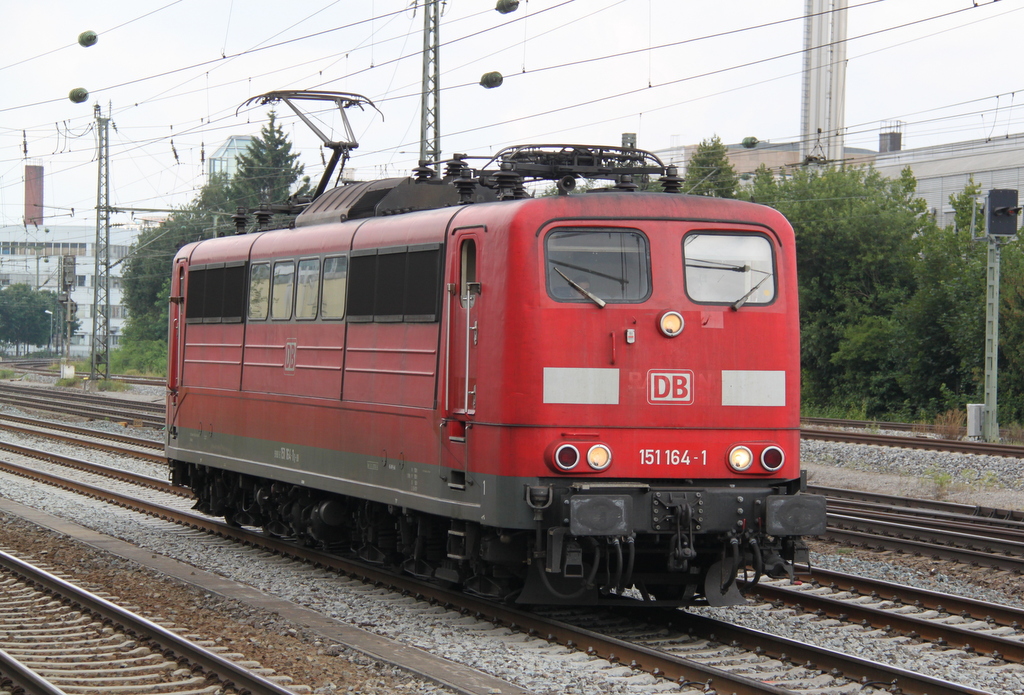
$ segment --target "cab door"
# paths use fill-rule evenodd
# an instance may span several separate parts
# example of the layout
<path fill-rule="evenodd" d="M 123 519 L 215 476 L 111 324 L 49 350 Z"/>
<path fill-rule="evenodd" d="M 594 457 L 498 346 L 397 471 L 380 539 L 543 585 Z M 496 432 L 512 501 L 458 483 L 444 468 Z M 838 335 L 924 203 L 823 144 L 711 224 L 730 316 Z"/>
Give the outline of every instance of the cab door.
<path fill-rule="evenodd" d="M 167 387 L 171 395 L 172 399 L 176 399 L 177 393 L 180 386 L 183 363 L 183 352 L 185 325 L 183 312 L 188 263 L 187 259 L 180 258 L 175 262 L 172 292 L 170 297 L 169 318 Z"/>
<path fill-rule="evenodd" d="M 481 283 L 478 275 L 480 244 L 479 228 L 456 231 L 453 240 L 455 249 L 448 279 L 447 308 L 448 323 L 447 338 L 447 382 L 445 392 L 445 425 L 443 444 L 450 457 L 451 469 L 449 486 L 458 488 L 465 486 L 465 474 L 468 469 L 468 442 L 477 403 L 477 380 Z"/>
<path fill-rule="evenodd" d="M 479 241 L 476 234 L 459 232 L 456 237 L 457 261 L 454 265 L 455 276 L 448 286 L 454 290 L 448 294 L 450 323 L 449 336 L 448 386 L 446 406 L 449 416 L 464 420 L 469 420 L 476 411 L 477 391 L 476 387 L 477 351 L 480 329 L 478 320 L 481 290 L 481 284 L 477 276 Z"/>

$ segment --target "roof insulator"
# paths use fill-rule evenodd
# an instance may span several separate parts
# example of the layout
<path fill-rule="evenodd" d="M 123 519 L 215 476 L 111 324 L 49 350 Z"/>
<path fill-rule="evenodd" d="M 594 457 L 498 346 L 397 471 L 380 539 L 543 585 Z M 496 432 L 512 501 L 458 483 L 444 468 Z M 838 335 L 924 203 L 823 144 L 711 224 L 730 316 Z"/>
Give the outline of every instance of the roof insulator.
<path fill-rule="evenodd" d="M 499 200 L 505 200 L 520 199 L 526 197 L 521 175 L 515 171 L 514 163 L 506 161 L 501 162 L 499 171 L 495 172 L 492 177 L 496 185 Z"/>
<path fill-rule="evenodd" d="M 677 194 L 681 192 L 682 186 L 683 178 L 678 176 L 678 168 L 674 166 L 669 166 L 665 170 L 665 174 L 659 180 L 664 192 Z"/>
<path fill-rule="evenodd" d="M 638 186 L 633 181 L 632 175 L 628 174 L 621 174 L 618 178 L 615 188 L 619 190 L 629 191 L 632 192 L 637 190 Z"/>
<path fill-rule="evenodd" d="M 238 207 L 235 214 L 231 216 L 235 224 L 236 231 L 236 235 L 245 234 L 246 227 L 248 222 L 246 208 L 242 207 Z"/>
<path fill-rule="evenodd" d="M 424 160 L 419 160 L 419 166 L 413 170 L 415 174 L 415 179 L 417 183 L 428 181 L 435 178 L 436 174 L 435 170 L 428 166 L 428 162 Z"/>
<path fill-rule="evenodd" d="M 463 167 L 460 172 L 458 178 L 453 179 L 453 183 L 458 191 L 459 195 L 459 204 L 461 205 L 473 203 L 474 194 L 477 186 L 477 181 L 473 177 L 473 170 L 467 167 Z"/>
<path fill-rule="evenodd" d="M 466 154 L 457 153 L 446 163 L 445 178 L 452 179 L 460 177 L 467 165 L 465 161 Z"/>
<path fill-rule="evenodd" d="M 269 227 L 270 221 L 274 213 L 270 209 L 268 204 L 262 203 L 259 208 L 254 213 L 256 217 L 259 230 L 262 231 Z"/>

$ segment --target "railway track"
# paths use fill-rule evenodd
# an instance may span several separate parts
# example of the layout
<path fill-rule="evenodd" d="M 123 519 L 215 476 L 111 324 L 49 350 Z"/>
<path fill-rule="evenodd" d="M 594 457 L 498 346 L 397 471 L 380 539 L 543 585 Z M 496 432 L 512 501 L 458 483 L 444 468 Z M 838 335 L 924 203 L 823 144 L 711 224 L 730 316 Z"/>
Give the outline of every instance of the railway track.
<path fill-rule="evenodd" d="M 917 556 L 947 559 L 973 566 L 979 566 L 1024 573 L 1024 512 L 1005 510 L 829 488 L 816 488 L 810 485 L 809 490 L 828 497 L 828 523 L 827 538 L 833 541 L 872 548 L 889 549 Z"/>
<path fill-rule="evenodd" d="M 92 394 L 78 393 L 63 389 L 43 389 L 36 387 L 19 386 L 8 383 L 0 383 L 0 403 L 16 407 L 77 416 L 93 420 L 113 421 L 134 425 L 163 428 L 165 419 L 163 404 L 108 397 Z"/>
<path fill-rule="evenodd" d="M 149 620 L 118 605 L 111 599 L 92 592 L 0 549 L 0 581 L 5 599 L 0 608 L 0 685 L 17 686 L 29 693 L 94 692 L 158 692 L 168 695 L 185 692 L 191 695 L 244 692 L 254 695 L 295 695 L 293 691 L 255 672 L 253 664 L 239 665 L 240 654 L 219 654 L 201 645 L 198 637 L 182 637 L 168 627 Z"/>
<path fill-rule="evenodd" d="M 703 692 L 709 681 L 717 692 L 752 693 L 778 693 L 820 689 L 825 684 L 840 689 L 853 682 L 879 684 L 877 691 L 887 690 L 894 681 L 903 693 L 929 693 L 933 695 L 980 692 L 910 672 L 718 621 L 689 615 L 681 616 L 680 611 L 644 612 L 644 618 L 610 628 L 593 629 L 595 620 L 588 615 L 539 615 L 453 593 L 428 584 L 304 548 L 245 529 L 234 528 L 183 509 L 181 501 L 168 506 L 77 481 L 22 470 L 18 473 L 99 498 L 249 545 L 306 561 L 441 604 L 455 605 L 480 619 L 508 626 L 585 651 L 594 659 L 603 658 L 625 673 L 646 673 L 659 678 L 671 678 Z M 946 644 L 957 644 L 961 637 L 946 636 Z M 721 666 L 743 662 L 748 668 Z M 870 694 L 871 686 L 861 691 Z"/>
<path fill-rule="evenodd" d="M 28 373 L 45 376 L 57 376 L 56 367 L 60 360 L 47 358 L 38 359 L 10 359 L 0 362 L 0 366 L 21 373 Z M 110 375 L 111 380 L 134 384 L 153 386 L 160 386 L 166 383 L 165 378 L 121 375 Z"/>

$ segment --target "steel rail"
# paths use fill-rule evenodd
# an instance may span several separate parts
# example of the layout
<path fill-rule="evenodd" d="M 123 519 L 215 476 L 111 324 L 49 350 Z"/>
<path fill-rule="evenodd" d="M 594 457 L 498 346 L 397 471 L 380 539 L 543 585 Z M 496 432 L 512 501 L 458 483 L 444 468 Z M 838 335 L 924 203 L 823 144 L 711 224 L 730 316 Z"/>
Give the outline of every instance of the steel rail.
<path fill-rule="evenodd" d="M 42 422 L 37 419 L 31 418 L 14 416 L 9 414 L 0 413 L 0 427 L 4 427 L 4 421 L 47 430 L 66 432 L 82 436 L 108 440 L 162 452 L 165 443 L 151 440 L 92 429 L 85 427 L 80 427 L 64 423 Z"/>
<path fill-rule="evenodd" d="M 81 470 L 183 497 L 191 497 L 195 495 L 189 490 L 172 484 L 168 481 L 94 463 L 71 457 L 13 444 L 0 442 L 0 450 Z M 24 469 L 16 464 L 0 460 L 0 467 L 15 473 L 19 473 L 19 469 Z M 65 480 L 54 476 L 55 481 Z M 37 472 L 42 476 L 46 473 Z"/>
<path fill-rule="evenodd" d="M 723 643 L 734 642 L 744 647 L 783 661 L 798 663 L 803 662 L 807 668 L 817 669 L 828 672 L 834 670 L 849 678 L 856 673 L 856 679 L 861 680 L 863 689 L 874 683 L 878 688 L 909 695 L 990 695 L 983 691 L 850 655 L 833 650 L 814 646 L 748 628 L 724 623 L 701 616 L 687 614 L 682 623 L 688 630 Z"/>
<path fill-rule="evenodd" d="M 1024 623 L 1024 608 L 1000 605 L 976 599 L 948 594 L 871 578 L 837 572 L 815 567 L 813 571 L 813 583 L 819 585 L 829 585 L 833 590 L 883 598 L 887 597 L 894 602 L 899 601 L 919 607 L 981 620 L 992 621 L 997 625 L 1013 627 L 1018 630 Z"/>
<path fill-rule="evenodd" d="M 780 602 L 798 609 L 813 612 L 821 616 L 833 617 L 845 622 L 855 622 L 897 632 L 934 643 L 980 653 L 1018 663 L 1024 662 L 1024 643 L 1013 637 L 1004 637 L 920 617 L 866 605 L 825 595 L 768 585 L 758 585 L 754 592 L 769 602 Z"/>
<path fill-rule="evenodd" d="M 0 402 L 15 407 L 67 414 L 94 419 L 130 422 L 136 421 L 154 427 L 165 427 L 165 417 L 156 415 L 151 412 L 132 411 L 125 408 L 106 407 L 89 405 L 84 403 L 74 403 L 63 405 L 56 403 L 51 399 L 44 396 L 34 397 L 23 394 L 0 394 Z M 132 401 L 122 401 L 127 404 Z"/>
<path fill-rule="evenodd" d="M 0 564 L 14 574 L 54 595 L 70 600 L 95 616 L 122 626 L 128 633 L 157 645 L 162 652 L 179 657 L 213 675 L 227 686 L 250 692 L 254 695 L 295 695 L 291 691 L 199 646 L 167 629 L 143 617 L 128 611 L 105 599 L 82 589 L 39 568 L 33 566 L 5 552 L 0 551 Z"/>
<path fill-rule="evenodd" d="M 800 439 L 862 444 L 903 448 L 1016 458 L 1024 458 L 1024 446 L 920 437 L 907 437 L 840 430 L 827 430 L 800 428 Z"/>
<path fill-rule="evenodd" d="M 808 485 L 808 492 L 842 500 L 857 500 L 870 503 L 887 504 L 892 506 L 913 509 L 931 510 L 987 519 L 1003 519 L 1024 523 L 1024 510 L 1006 510 L 990 507 L 955 503 L 947 501 L 908 497 L 829 487 Z"/>
<path fill-rule="evenodd" d="M 847 503 L 828 501 L 828 511 L 835 514 L 920 527 L 928 528 L 934 531 L 959 533 L 969 536 L 977 536 L 983 533 L 985 539 L 996 539 L 1007 541 L 1024 542 L 1024 528 L 1018 522 L 995 519 L 989 519 L 970 517 L 950 517 L 937 512 L 932 512 L 864 503 Z"/>
<path fill-rule="evenodd" d="M 68 695 L 65 691 L 57 687 L 35 672 L 28 668 L 4 650 L 0 649 L 0 689 L 11 691 L 13 695 Z"/>
<path fill-rule="evenodd" d="M 79 392 L 74 390 L 45 388 L 21 386 L 7 382 L 0 382 L 0 394 L 13 394 L 30 397 L 46 396 L 52 400 L 57 399 L 67 402 L 73 402 L 103 406 L 113 403 L 118 403 L 132 406 L 137 410 L 144 411 L 156 414 L 163 413 L 165 408 L 164 404 L 150 401 L 129 399 L 94 393 Z"/>
<path fill-rule="evenodd" d="M 903 537 L 879 535 L 874 529 L 872 522 L 851 518 L 842 522 L 852 528 L 845 528 L 833 525 L 836 520 L 832 518 L 826 535 L 830 539 L 870 548 L 878 548 L 893 549 L 919 556 L 950 559 L 973 566 L 982 566 L 1019 572 L 1024 571 L 1024 558 L 995 554 Z M 860 528 L 868 530 L 856 530 Z"/>
<path fill-rule="evenodd" d="M 163 454 L 152 450 L 148 451 L 128 448 L 114 444 L 89 441 L 81 438 L 83 434 L 60 434 L 54 431 L 47 431 L 33 427 L 18 426 L 4 423 L 0 416 L 0 429 L 20 434 L 58 441 L 80 447 L 96 449 L 101 451 L 147 460 L 156 463 L 165 464 L 167 459 Z"/>
<path fill-rule="evenodd" d="M 722 693 L 779 695 L 790 692 L 773 685 L 700 664 L 681 657 L 529 613 L 513 607 L 475 598 L 415 579 L 364 565 L 211 519 L 204 516 L 129 497 L 87 485 L 42 474 L 41 479 L 69 489 L 243 543 L 309 562 L 362 580 L 448 605 L 459 605 L 464 612 L 582 650 L 593 655 L 683 683 L 698 684 Z M 784 661 L 806 661 L 826 670 L 835 669 L 850 679 L 889 684 L 895 681 L 906 695 L 984 695 L 980 691 L 856 657 L 677 611 L 667 611 L 664 616 L 682 616 L 688 631 L 699 630 L 710 639 L 722 642 L 736 641 L 748 649 L 771 655 Z M 22 468 L 21 474 L 36 477 L 36 473 Z M 655 617 L 657 612 L 647 612 L 644 617 Z M 11 471 L 12 463 L 2 466 Z"/>

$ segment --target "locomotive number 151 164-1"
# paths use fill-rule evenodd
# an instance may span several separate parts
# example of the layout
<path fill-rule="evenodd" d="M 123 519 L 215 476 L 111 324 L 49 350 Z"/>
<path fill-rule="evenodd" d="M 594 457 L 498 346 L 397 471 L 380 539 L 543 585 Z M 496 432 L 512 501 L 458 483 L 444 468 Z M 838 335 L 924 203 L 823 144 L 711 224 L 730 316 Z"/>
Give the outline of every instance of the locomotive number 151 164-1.
<path fill-rule="evenodd" d="M 686 465 L 706 465 L 707 450 L 651 449 L 640 449 L 640 465 L 666 465 L 671 466 Z"/>

